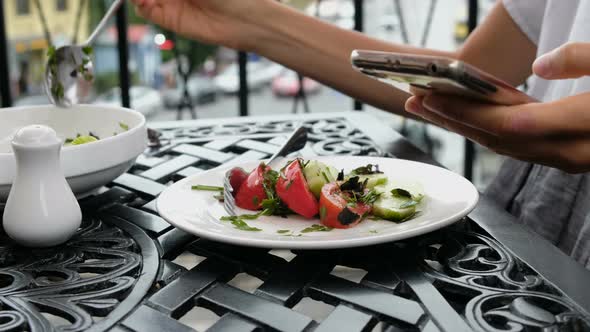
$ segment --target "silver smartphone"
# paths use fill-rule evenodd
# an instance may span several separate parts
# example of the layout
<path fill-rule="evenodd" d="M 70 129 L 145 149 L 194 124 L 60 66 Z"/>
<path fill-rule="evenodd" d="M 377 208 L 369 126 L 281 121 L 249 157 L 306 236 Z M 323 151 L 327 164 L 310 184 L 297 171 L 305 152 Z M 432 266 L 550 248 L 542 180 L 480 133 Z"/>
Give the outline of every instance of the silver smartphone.
<path fill-rule="evenodd" d="M 445 94 L 449 94 L 466 97 L 501 105 L 514 105 L 534 102 L 535 99 L 497 78 L 461 61 L 443 57 L 360 50 L 354 50 L 351 55 L 351 61 L 354 68 L 363 74 L 388 84 L 396 86 L 402 84 L 411 86 L 413 94 L 425 94 L 431 92 Z"/>

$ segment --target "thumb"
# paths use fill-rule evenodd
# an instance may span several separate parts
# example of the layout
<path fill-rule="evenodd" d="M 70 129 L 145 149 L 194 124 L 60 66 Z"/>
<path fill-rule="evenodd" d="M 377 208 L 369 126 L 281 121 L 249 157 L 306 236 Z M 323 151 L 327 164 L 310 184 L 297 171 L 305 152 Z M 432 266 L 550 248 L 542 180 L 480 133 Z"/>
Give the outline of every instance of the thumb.
<path fill-rule="evenodd" d="M 576 78 L 588 75 L 590 77 L 590 43 L 568 43 L 538 58 L 533 64 L 533 72 L 540 77 L 547 79 L 559 79 Z"/>

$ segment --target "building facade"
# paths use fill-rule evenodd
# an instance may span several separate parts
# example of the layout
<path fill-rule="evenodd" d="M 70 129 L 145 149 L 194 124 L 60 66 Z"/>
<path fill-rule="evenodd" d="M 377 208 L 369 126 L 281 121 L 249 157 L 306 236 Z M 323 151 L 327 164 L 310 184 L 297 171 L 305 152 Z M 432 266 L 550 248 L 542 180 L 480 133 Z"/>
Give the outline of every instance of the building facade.
<path fill-rule="evenodd" d="M 89 16 L 87 8 L 80 8 L 80 6 L 87 7 L 87 1 L 79 0 L 4 0 L 5 21 L 7 36 L 10 47 L 10 70 L 13 94 L 16 96 L 24 94 L 35 94 L 40 93 L 42 86 L 42 79 L 45 68 L 45 54 L 48 46 L 48 42 L 45 36 L 44 21 L 47 30 L 51 36 L 53 44 L 58 46 L 72 42 L 76 31 L 78 41 L 85 40 L 88 36 Z M 40 5 L 41 11 L 36 5 Z"/>

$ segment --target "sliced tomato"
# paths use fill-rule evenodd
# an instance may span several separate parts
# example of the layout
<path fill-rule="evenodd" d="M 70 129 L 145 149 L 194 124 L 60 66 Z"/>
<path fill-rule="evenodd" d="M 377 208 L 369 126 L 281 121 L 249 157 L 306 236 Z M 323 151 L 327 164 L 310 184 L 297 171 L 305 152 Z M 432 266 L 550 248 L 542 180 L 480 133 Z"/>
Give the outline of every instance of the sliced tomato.
<path fill-rule="evenodd" d="M 349 228 L 358 224 L 371 210 L 371 206 L 366 204 L 360 203 L 348 204 L 347 193 L 341 191 L 339 183 L 330 183 L 323 186 L 320 197 L 319 206 L 320 220 L 323 225 L 334 228 Z"/>
<path fill-rule="evenodd" d="M 290 163 L 281 173 L 276 185 L 276 190 L 277 194 L 290 210 L 298 214 L 307 218 L 312 218 L 318 214 L 319 209 L 317 200 L 311 191 L 304 176 L 300 161 L 296 160 Z"/>
<path fill-rule="evenodd" d="M 267 198 L 264 188 L 264 175 L 266 171 L 270 169 L 265 164 L 260 164 L 257 168 L 252 171 L 240 186 L 235 196 L 236 205 L 241 208 L 249 210 L 257 210 L 261 209 L 261 202 Z"/>
<path fill-rule="evenodd" d="M 239 167 L 235 167 L 230 170 L 230 173 L 229 178 L 231 186 L 233 190 L 234 195 L 236 194 L 243 183 L 245 182 L 249 175 L 245 170 Z"/>

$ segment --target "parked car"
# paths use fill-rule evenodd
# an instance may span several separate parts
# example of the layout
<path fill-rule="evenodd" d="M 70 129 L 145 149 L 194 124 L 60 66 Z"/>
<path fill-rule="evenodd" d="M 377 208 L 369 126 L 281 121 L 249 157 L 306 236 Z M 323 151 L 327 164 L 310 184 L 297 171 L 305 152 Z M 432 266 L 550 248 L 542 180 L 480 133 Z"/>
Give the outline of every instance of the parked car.
<path fill-rule="evenodd" d="M 284 70 L 281 74 L 275 77 L 272 82 L 272 90 L 275 95 L 279 97 L 288 96 L 295 96 L 298 92 L 300 88 L 300 82 L 297 73 L 291 70 Z M 303 91 L 309 95 L 315 93 L 319 91 L 321 87 L 319 83 L 309 78 L 304 77 L 302 83 Z"/>
<path fill-rule="evenodd" d="M 188 92 L 194 105 L 200 105 L 215 102 L 217 97 L 217 89 L 210 78 L 198 76 L 195 75 L 190 77 L 187 83 Z M 167 89 L 161 92 L 163 103 L 166 108 L 176 108 L 180 103 L 184 89 L 184 85 L 183 81 L 180 77 L 176 88 Z"/>
<path fill-rule="evenodd" d="M 247 81 L 250 89 L 254 90 L 258 90 L 266 85 L 270 84 L 274 77 L 278 75 L 284 68 L 284 67 L 278 64 L 263 60 L 259 61 L 251 61 L 247 63 Z M 214 84 L 221 92 L 228 93 L 237 93 L 239 90 L 239 76 L 238 65 L 235 63 L 229 66 L 214 78 Z"/>
<path fill-rule="evenodd" d="M 132 86 L 129 91 L 131 103 L 131 108 L 143 114 L 143 115 L 148 116 L 160 111 L 164 108 L 160 92 L 152 88 L 144 86 Z M 121 106 L 121 93 L 119 87 L 116 87 L 97 97 L 94 103 L 97 104 L 109 106 Z"/>

